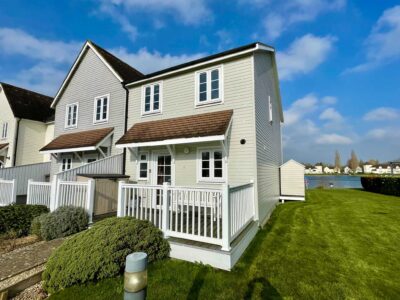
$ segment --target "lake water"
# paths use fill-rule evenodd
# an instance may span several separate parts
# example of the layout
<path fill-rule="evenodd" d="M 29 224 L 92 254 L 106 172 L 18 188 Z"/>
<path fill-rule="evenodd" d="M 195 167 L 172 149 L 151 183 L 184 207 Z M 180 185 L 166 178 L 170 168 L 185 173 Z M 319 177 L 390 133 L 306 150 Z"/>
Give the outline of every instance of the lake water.
<path fill-rule="evenodd" d="M 311 188 L 316 188 L 322 186 L 325 188 L 362 188 L 360 176 L 352 176 L 344 175 L 336 176 L 324 175 L 322 176 L 314 175 L 312 176 L 305 176 L 305 179 L 308 184 L 308 188 L 313 189 Z"/>

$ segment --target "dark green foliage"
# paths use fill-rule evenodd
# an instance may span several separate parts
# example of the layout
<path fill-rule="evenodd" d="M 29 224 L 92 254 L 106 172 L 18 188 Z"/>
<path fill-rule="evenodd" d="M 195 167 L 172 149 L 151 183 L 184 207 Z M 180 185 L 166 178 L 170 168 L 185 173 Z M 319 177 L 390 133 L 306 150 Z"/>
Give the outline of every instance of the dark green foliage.
<path fill-rule="evenodd" d="M 8 206 L 0 207 L 0 235 L 12 233 L 17 237 L 20 237 L 28 234 L 30 230 L 32 220 L 36 217 L 44 213 L 48 212 L 48 207 L 41 205 L 10 205 Z"/>
<path fill-rule="evenodd" d="M 80 207 L 68 206 L 63 206 L 65 207 L 60 207 L 53 212 L 45 215 L 41 220 L 40 231 L 40 235 L 43 239 L 48 240 L 64 237 L 68 236 L 81 231 L 87 228 L 89 219 L 88 215 L 84 209 Z"/>
<path fill-rule="evenodd" d="M 129 217 L 123 218 L 109 218 L 97 223 L 90 229 L 84 232 L 78 234 L 64 242 L 52 255 L 48 261 L 42 277 L 44 281 L 44 286 L 46 290 L 52 293 L 75 284 L 98 280 L 115 276 L 123 272 L 125 264 L 125 259 L 128 254 L 139 251 L 146 252 L 148 256 L 149 262 L 160 260 L 169 256 L 170 247 L 167 241 L 163 239 L 162 232 L 149 222 L 134 219 Z"/>
<path fill-rule="evenodd" d="M 390 177 L 370 176 L 365 176 L 361 177 L 361 183 L 364 189 L 371 192 L 389 195 L 400 196 L 400 177 Z"/>
<path fill-rule="evenodd" d="M 43 238 L 41 234 L 41 225 L 44 219 L 46 218 L 47 214 L 48 213 L 35 217 L 32 221 L 30 231 L 30 233 L 35 235 L 39 237 L 39 238 Z"/>

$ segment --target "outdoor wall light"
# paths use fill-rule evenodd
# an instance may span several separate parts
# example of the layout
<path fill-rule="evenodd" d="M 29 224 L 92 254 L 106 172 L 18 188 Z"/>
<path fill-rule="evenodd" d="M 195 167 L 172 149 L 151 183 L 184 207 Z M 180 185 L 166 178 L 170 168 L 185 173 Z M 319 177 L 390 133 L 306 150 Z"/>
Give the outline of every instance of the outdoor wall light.
<path fill-rule="evenodd" d="M 185 147 L 183 150 L 185 154 L 188 154 L 190 151 L 188 147 Z"/>
<path fill-rule="evenodd" d="M 136 299 L 146 299 L 147 277 L 147 254 L 143 252 L 134 252 L 136 253 L 129 254 L 126 258 L 126 264 L 124 276 L 124 291 L 125 289 L 124 298 L 125 300 Z"/>

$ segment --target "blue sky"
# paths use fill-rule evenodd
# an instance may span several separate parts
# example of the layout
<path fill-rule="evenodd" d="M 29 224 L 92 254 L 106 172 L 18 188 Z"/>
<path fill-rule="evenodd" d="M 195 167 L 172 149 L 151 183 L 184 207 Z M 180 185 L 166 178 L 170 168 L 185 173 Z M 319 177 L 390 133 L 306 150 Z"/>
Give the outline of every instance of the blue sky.
<path fill-rule="evenodd" d="M 286 120 L 283 133 L 285 159 L 292 158 L 305 162 L 333 161 L 334 151 L 339 149 L 343 161 L 347 160 L 353 148 L 362 160 L 374 158 L 384 161 L 400 158 L 400 5 L 397 1 L 295 0 L 291 1 L 261 0 L 206 1 L 196 0 L 148 0 L 22 1 L 2 1 L 0 13 L 0 80 L 48 94 L 54 95 L 85 40 L 91 39 L 145 73 L 156 70 L 255 41 L 261 41 L 274 46 L 277 50 L 280 83 Z"/>

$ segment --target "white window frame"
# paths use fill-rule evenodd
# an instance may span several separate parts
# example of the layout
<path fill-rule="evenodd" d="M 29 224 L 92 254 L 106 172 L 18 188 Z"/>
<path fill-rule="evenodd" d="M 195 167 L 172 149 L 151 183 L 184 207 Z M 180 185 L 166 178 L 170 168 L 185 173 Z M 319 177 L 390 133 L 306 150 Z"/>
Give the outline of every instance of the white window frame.
<path fill-rule="evenodd" d="M 1 138 L 2 140 L 7 139 L 8 135 L 8 122 L 3 122 L 2 125 L 2 129 Z"/>
<path fill-rule="evenodd" d="M 222 104 L 224 101 L 224 86 L 223 65 L 218 65 L 220 66 L 216 66 L 206 69 L 200 70 L 195 72 L 195 108 L 200 107 L 218 104 Z M 211 72 L 215 70 L 219 70 L 219 98 L 213 99 L 211 99 Z M 199 97 L 200 95 L 200 74 L 202 74 L 203 73 L 207 73 L 207 100 L 205 101 L 200 101 Z"/>
<path fill-rule="evenodd" d="M 270 94 L 268 97 L 268 101 L 269 117 L 269 123 L 272 124 L 273 122 L 273 109 L 272 102 Z"/>
<path fill-rule="evenodd" d="M 163 83 L 164 82 L 160 81 L 158 82 L 154 82 L 150 84 L 144 85 L 142 86 L 141 105 L 141 117 L 145 116 L 157 114 L 161 114 L 162 113 L 163 99 Z M 155 85 L 159 85 L 159 108 L 160 109 L 156 110 L 153 109 L 154 105 L 154 87 Z M 146 88 L 148 88 L 149 86 L 151 90 L 150 93 L 150 111 L 145 112 L 145 104 Z"/>
<path fill-rule="evenodd" d="M 70 129 L 77 128 L 78 124 L 79 108 L 79 102 L 75 102 L 75 103 L 68 104 L 66 105 L 65 118 L 65 129 Z M 68 125 L 69 109 L 69 107 L 73 107 L 71 106 L 76 106 L 77 108 L 76 119 L 76 123 L 72 125 Z"/>
<path fill-rule="evenodd" d="M 141 151 L 138 153 L 137 166 L 137 176 L 138 180 L 140 180 L 147 181 L 149 178 L 149 169 L 150 159 L 149 155 L 150 155 L 148 151 Z M 147 168 L 146 172 L 147 176 L 145 177 L 141 177 L 140 172 L 141 168 L 140 170 L 141 163 L 145 163 L 147 164 Z M 146 161 L 142 160 L 141 159 L 141 155 L 146 155 Z"/>
<path fill-rule="evenodd" d="M 108 123 L 109 119 L 110 104 L 110 94 L 106 94 L 104 95 L 98 96 L 94 98 L 94 107 L 93 120 L 93 124 L 101 124 Z M 106 117 L 105 119 L 101 118 L 102 119 L 98 120 L 96 119 L 97 113 L 97 106 L 98 100 L 101 100 L 101 109 L 100 114 L 102 118 L 104 111 L 103 110 L 103 99 L 106 98 L 107 98 L 107 108 Z"/>
<path fill-rule="evenodd" d="M 218 183 L 218 184 L 227 182 L 226 181 L 227 168 L 226 165 L 226 159 L 225 154 L 223 149 L 219 147 L 209 148 L 211 147 L 204 148 L 200 148 L 200 146 L 197 150 L 197 182 L 200 183 Z M 216 177 L 214 177 L 214 151 L 218 151 L 222 153 L 222 175 L 224 175 L 220 178 Z M 204 152 L 209 152 L 213 154 L 211 155 L 210 156 L 210 177 L 202 177 L 202 153 Z"/>
<path fill-rule="evenodd" d="M 72 155 L 64 155 L 66 156 L 62 156 L 61 159 L 60 171 L 63 172 L 69 170 L 73 168 L 73 159 Z M 70 169 L 64 169 L 63 171 L 64 160 L 66 160 L 69 159 L 71 160 L 70 167 Z"/>

